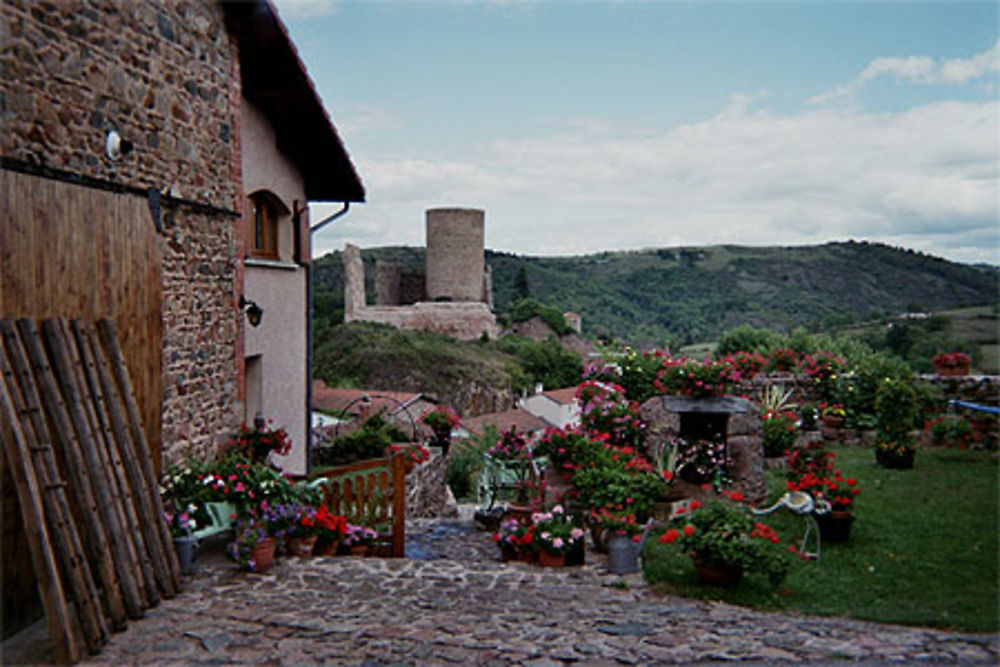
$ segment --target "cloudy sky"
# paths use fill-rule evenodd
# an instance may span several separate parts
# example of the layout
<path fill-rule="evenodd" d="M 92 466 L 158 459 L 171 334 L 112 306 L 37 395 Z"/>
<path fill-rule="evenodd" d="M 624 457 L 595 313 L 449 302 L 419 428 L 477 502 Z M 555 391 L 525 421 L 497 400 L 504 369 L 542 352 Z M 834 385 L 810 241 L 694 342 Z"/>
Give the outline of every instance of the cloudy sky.
<path fill-rule="evenodd" d="M 798 245 L 854 238 L 910 247 L 959 261 L 1000 263 L 1000 50 L 997 2 L 643 2 L 636 0 L 454 0 L 375 2 L 328 0 L 276 0 L 278 10 L 367 188 L 368 201 L 316 236 L 317 255 L 343 246 L 424 245 L 424 209 L 446 205 L 486 209 L 487 247 L 521 254 L 560 255 L 635 248 L 709 244 Z M 314 222 L 338 207 L 319 205 L 312 212 Z"/>

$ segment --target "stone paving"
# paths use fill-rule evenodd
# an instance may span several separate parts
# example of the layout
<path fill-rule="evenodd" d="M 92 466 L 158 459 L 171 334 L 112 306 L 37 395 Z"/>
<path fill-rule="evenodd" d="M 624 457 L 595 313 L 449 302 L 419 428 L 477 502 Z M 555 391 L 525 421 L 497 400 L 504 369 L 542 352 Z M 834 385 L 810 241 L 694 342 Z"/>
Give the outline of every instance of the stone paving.
<path fill-rule="evenodd" d="M 624 577 L 605 574 L 603 557 L 588 551 L 588 565 L 551 571 L 522 563 L 500 563 L 488 535 L 474 530 L 469 522 L 433 520 L 409 524 L 408 549 L 416 557 L 401 559 L 341 557 L 301 559 L 281 558 L 268 574 L 241 574 L 219 553 L 203 558 L 180 596 L 164 602 L 112 639 L 102 652 L 86 660 L 86 665 L 176 664 L 528 665 L 532 667 L 578 663 L 583 665 L 716 663 L 737 660 L 768 664 L 779 662 L 941 663 L 998 664 L 998 637 L 878 624 L 843 619 L 757 612 L 730 605 L 654 594 L 636 574 Z"/>

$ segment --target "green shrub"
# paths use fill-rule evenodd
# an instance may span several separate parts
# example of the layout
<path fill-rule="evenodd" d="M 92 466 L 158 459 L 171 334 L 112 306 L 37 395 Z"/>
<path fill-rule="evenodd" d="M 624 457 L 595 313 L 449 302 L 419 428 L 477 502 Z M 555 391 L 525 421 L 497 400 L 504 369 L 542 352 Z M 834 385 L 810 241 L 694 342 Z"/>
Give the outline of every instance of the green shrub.
<path fill-rule="evenodd" d="M 749 325 L 742 325 L 724 333 L 717 344 L 716 355 L 720 357 L 738 352 L 759 352 L 765 355 L 783 343 L 781 335 L 769 330 L 755 328 Z"/>
<path fill-rule="evenodd" d="M 475 494 L 476 484 L 483 466 L 483 455 L 499 441 L 500 435 L 495 425 L 490 424 L 485 427 L 484 435 L 456 442 L 452 445 L 452 451 L 446 473 L 446 481 L 456 499 L 465 500 L 473 498 Z"/>
<path fill-rule="evenodd" d="M 583 368 L 583 361 L 580 355 L 574 351 L 565 348 L 552 338 L 539 342 L 517 337 L 505 337 L 496 344 L 499 350 L 515 357 L 520 369 L 515 372 L 515 390 L 528 389 L 536 383 L 542 383 L 545 387 L 560 388 L 578 384 Z M 528 386 L 521 386 L 526 381 Z"/>
<path fill-rule="evenodd" d="M 541 317 L 557 336 L 565 335 L 574 331 L 559 309 L 546 305 L 532 298 L 522 298 L 512 305 L 509 317 L 512 322 L 521 322 L 529 320 L 535 317 Z"/>
<path fill-rule="evenodd" d="M 335 439 L 331 445 L 317 447 L 314 451 L 314 464 L 318 466 L 327 465 L 337 465 L 384 457 L 386 448 L 391 444 L 410 441 L 412 435 L 385 420 L 380 411 L 369 418 L 356 430 Z"/>

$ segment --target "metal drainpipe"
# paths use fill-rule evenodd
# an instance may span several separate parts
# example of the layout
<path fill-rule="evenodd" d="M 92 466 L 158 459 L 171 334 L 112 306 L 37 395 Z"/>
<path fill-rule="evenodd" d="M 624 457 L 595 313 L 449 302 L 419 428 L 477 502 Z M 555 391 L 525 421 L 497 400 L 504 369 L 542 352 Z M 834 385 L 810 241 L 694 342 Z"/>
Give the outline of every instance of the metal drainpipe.
<path fill-rule="evenodd" d="M 313 398 L 312 383 L 314 319 L 313 294 L 313 264 L 311 256 L 308 263 L 307 281 L 307 312 L 308 316 L 307 331 L 307 392 L 306 399 L 307 403 L 306 420 L 307 475 L 312 472 L 313 464 L 312 402 Z M 344 215 L 350 210 L 350 202 L 345 201 L 341 209 L 310 228 L 310 254 L 312 250 L 312 235 Z"/>

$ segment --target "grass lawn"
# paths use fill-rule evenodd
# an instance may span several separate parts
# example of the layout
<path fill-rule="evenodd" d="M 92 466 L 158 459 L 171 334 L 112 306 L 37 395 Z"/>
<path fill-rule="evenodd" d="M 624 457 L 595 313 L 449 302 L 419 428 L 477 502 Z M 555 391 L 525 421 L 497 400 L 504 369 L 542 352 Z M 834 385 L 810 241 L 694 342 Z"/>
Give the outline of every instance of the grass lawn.
<path fill-rule="evenodd" d="M 821 560 L 799 564 L 782 586 L 773 590 L 762 576 L 749 576 L 735 589 L 701 587 L 689 558 L 651 539 L 644 553 L 645 576 L 658 590 L 690 597 L 717 599 L 756 608 L 842 616 L 884 622 L 985 632 L 1000 630 L 998 576 L 998 467 L 995 453 L 932 449 L 918 450 L 915 470 L 899 471 L 877 467 L 872 450 L 836 448 L 837 462 L 847 476 L 857 477 L 862 493 L 856 500 L 855 521 L 848 543 L 823 545 Z M 804 520 L 781 509 L 767 519 L 787 542 L 798 543 L 805 525 Z M 768 475 L 772 500 L 784 492 L 783 470 Z"/>

